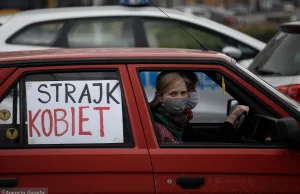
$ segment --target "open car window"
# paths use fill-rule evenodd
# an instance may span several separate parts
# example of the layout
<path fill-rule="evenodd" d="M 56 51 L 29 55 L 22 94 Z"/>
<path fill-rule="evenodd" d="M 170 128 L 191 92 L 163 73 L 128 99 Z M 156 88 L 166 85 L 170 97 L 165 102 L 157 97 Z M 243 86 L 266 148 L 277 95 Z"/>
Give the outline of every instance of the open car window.
<path fill-rule="evenodd" d="M 201 82 L 197 86 L 197 90 L 199 91 L 199 95 L 201 100 L 194 110 L 194 116 L 191 122 L 216 123 L 223 122 L 226 118 L 226 111 L 227 103 L 229 99 L 234 99 L 228 93 L 224 96 L 222 87 L 220 86 L 203 72 L 195 72 Z M 150 102 L 154 98 L 156 90 L 155 87 L 155 83 L 156 79 L 160 72 L 161 71 L 144 71 L 140 73 L 141 80 L 148 102 Z M 211 117 L 210 112 L 215 112 L 216 117 Z"/>
<path fill-rule="evenodd" d="M 201 83 L 196 87 L 200 97 L 199 102 L 196 107 L 192 109 L 193 117 L 183 129 L 180 136 L 181 140 L 176 143 L 170 141 L 160 142 L 160 134 L 165 125 L 168 130 L 170 125 L 168 122 L 160 122 L 157 118 L 157 112 L 153 111 L 150 105 L 156 94 L 156 79 L 161 71 L 157 71 L 141 70 L 139 73 L 140 79 L 144 89 L 145 97 L 149 105 L 149 112 L 151 116 L 153 124 L 153 129 L 155 132 L 160 146 L 191 146 L 220 145 L 234 146 L 267 146 L 286 145 L 281 137 L 276 136 L 276 133 L 271 129 L 275 129 L 272 120 L 280 118 L 278 114 L 272 111 L 255 96 L 249 91 L 231 78 L 221 72 L 212 70 L 198 71 L 193 71 L 199 79 Z M 241 124 L 239 130 L 235 130 L 239 123 L 233 123 L 231 131 L 230 138 L 223 142 L 223 135 L 229 135 L 222 132 L 224 126 L 228 117 L 238 105 L 243 105 L 248 106 L 250 110 L 248 114 Z M 171 131 L 171 135 L 175 135 L 176 139 L 178 134 L 176 134 Z"/>

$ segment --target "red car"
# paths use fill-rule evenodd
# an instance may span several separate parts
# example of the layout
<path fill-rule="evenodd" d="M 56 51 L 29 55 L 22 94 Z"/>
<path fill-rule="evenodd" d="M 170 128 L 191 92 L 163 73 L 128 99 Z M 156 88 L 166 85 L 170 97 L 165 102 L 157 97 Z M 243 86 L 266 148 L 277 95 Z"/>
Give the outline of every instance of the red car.
<path fill-rule="evenodd" d="M 45 189 L 50 193 L 272 193 L 300 193 L 300 131 L 299 127 L 300 115 L 300 105 L 235 63 L 231 58 L 219 53 L 180 49 L 121 48 L 117 49 L 58 49 L 39 51 L 0 53 L 0 182 L 1 192 Z M 179 144 L 159 142 L 149 105 L 152 98 L 143 86 L 140 72 L 159 72 L 168 70 L 203 73 L 220 88 L 219 96 L 230 95 L 234 98 L 223 104 L 229 115 L 237 104 L 250 106 L 248 114 L 234 130 L 235 138 L 228 142 L 216 141 L 200 138 L 201 134 L 212 134 L 223 123 L 198 123 L 196 117 L 190 121 L 190 129 L 184 132 L 183 141 Z M 213 95 L 209 100 L 215 100 Z"/>

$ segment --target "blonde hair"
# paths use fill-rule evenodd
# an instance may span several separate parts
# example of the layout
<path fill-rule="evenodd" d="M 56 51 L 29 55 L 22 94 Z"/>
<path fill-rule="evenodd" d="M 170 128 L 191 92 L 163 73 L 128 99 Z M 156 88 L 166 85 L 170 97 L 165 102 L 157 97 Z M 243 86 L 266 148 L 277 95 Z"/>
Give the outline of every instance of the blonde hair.
<path fill-rule="evenodd" d="M 156 93 L 154 98 L 150 103 L 150 108 L 152 109 L 161 104 L 160 98 L 167 92 L 172 88 L 173 88 L 176 83 L 181 79 L 183 79 L 187 85 L 189 80 L 185 79 L 187 78 L 181 73 L 177 72 L 161 72 L 158 76 L 156 80 Z"/>

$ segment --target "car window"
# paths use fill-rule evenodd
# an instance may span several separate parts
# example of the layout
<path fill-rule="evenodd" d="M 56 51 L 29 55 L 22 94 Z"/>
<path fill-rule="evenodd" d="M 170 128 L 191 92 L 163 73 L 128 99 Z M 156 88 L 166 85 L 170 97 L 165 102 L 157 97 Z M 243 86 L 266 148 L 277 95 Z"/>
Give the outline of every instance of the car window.
<path fill-rule="evenodd" d="M 223 89 L 206 75 L 205 73 L 199 72 L 195 72 L 200 82 L 196 87 L 197 91 L 199 91 L 199 96 L 201 100 L 198 105 L 194 109 L 194 114 L 193 118 L 190 122 L 197 123 L 218 123 L 222 122 L 226 119 L 227 115 L 227 104 L 229 99 L 234 99 L 229 94 L 223 95 Z M 146 96 L 148 103 L 149 103 L 154 99 L 156 90 L 155 88 L 157 76 L 159 75 L 160 71 L 140 71 L 140 77 Z"/>
<path fill-rule="evenodd" d="M 220 33 L 196 26 L 191 24 L 185 23 L 180 23 L 173 20 L 168 20 L 148 18 L 144 18 L 143 23 L 149 47 L 180 48 L 195 49 L 199 49 L 200 45 L 195 41 L 195 39 L 209 49 L 214 51 L 223 52 L 224 47 L 228 46 L 232 46 L 237 48 L 242 51 L 242 55 L 239 60 L 252 58 L 256 56 L 259 51 L 237 40 L 231 38 Z"/>
<path fill-rule="evenodd" d="M 117 71 L 111 71 L 107 72 L 94 72 L 60 73 L 36 74 L 27 75 L 17 84 L 21 89 L 16 91 L 17 85 L 4 99 L 0 104 L 0 129 L 5 130 L 6 136 L 0 136 L 0 146 L 11 145 L 23 146 L 58 145 L 93 145 L 102 146 L 117 145 L 122 147 L 132 145 L 131 132 L 122 89 Z M 18 96 L 22 94 L 20 102 L 21 106 L 18 106 Z M 20 112 L 20 122 L 16 121 L 16 117 Z M 19 107 L 22 111 L 16 112 Z"/>
<path fill-rule="evenodd" d="M 121 18 L 95 18 L 91 19 L 82 19 L 77 21 L 70 31 L 67 36 L 68 41 L 68 45 L 70 48 L 91 47 L 134 47 L 135 45 L 133 32 L 131 19 Z"/>
<path fill-rule="evenodd" d="M 284 76 L 288 76 L 297 75 L 300 73 L 300 44 L 296 44 L 300 41 L 300 34 L 291 34 L 280 32 L 275 36 L 259 54 L 255 58 L 249 68 L 252 72 L 259 74 L 268 73 L 272 73 L 279 74 Z"/>
<path fill-rule="evenodd" d="M 18 32 L 11 38 L 10 38 L 8 42 L 12 44 L 28 45 L 41 46 L 52 46 L 55 41 L 59 36 L 60 33 L 65 23 L 61 22 L 50 22 L 48 23 L 40 23 L 31 25 L 24 28 Z"/>
<path fill-rule="evenodd" d="M 219 145 L 228 143 L 232 145 L 258 145 L 262 146 L 273 145 L 284 145 L 283 140 L 277 137 L 272 128 L 271 124 L 266 127 L 269 121 L 260 121 L 258 115 L 264 115 L 268 117 L 278 118 L 277 114 L 273 112 L 248 91 L 244 89 L 235 81 L 218 71 L 211 70 L 199 71 L 178 70 L 152 71 L 140 69 L 139 74 L 140 78 L 148 104 L 148 109 L 152 119 L 153 129 L 155 132 L 157 140 L 160 145 L 203 145 L 204 142 L 217 144 Z M 229 121 L 234 118 L 230 115 L 238 105 L 244 105 L 249 107 L 250 111 L 244 121 L 240 123 L 241 128 L 236 128 L 239 124 L 238 120 Z M 193 90 L 190 83 L 197 79 L 200 83 Z M 186 84 L 187 88 L 187 93 L 181 88 Z M 169 77 L 161 78 L 171 72 L 173 72 Z M 176 85 L 178 91 L 172 87 Z M 183 80 L 185 84 L 181 85 Z"/>
<path fill-rule="evenodd" d="M 174 21 L 168 20 L 161 20 L 150 18 L 144 18 L 144 26 L 149 47 L 179 48 L 198 49 L 200 48 L 199 44 L 188 34 L 190 34 L 200 42 L 210 49 L 221 52 L 226 45 L 230 45 L 226 38 L 216 33 L 190 25 L 186 24 L 182 24 Z"/>

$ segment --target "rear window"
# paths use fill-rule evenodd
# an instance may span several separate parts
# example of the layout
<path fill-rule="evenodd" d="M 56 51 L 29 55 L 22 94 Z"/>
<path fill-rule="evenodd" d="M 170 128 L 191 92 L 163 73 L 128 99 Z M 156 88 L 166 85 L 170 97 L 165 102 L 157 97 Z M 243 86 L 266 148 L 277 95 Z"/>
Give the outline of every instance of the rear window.
<path fill-rule="evenodd" d="M 280 32 L 270 41 L 261 53 L 259 53 L 252 63 L 249 69 L 253 72 L 257 74 L 279 74 L 283 76 L 289 76 L 296 75 L 300 74 L 300 34 L 292 34 Z"/>
<path fill-rule="evenodd" d="M 22 29 L 16 34 L 11 38 L 7 41 L 11 44 L 27 45 L 38 46 L 52 46 L 52 45 L 58 37 L 63 27 L 64 23 L 62 22 L 49 22 L 47 23 L 40 23 L 31 25 L 26 27 Z"/>
<path fill-rule="evenodd" d="M 86 72 L 65 72 L 33 74 L 29 74 L 22 78 L 0 103 L 0 147 L 29 147 L 50 146 L 54 147 L 75 146 L 80 147 L 84 146 L 111 147 L 132 147 L 133 143 L 128 115 L 124 98 L 123 86 L 121 85 L 119 72 L 112 70 L 102 70 L 104 71 Z"/>

